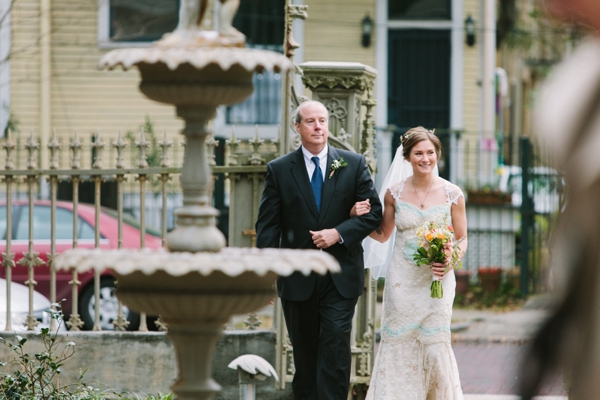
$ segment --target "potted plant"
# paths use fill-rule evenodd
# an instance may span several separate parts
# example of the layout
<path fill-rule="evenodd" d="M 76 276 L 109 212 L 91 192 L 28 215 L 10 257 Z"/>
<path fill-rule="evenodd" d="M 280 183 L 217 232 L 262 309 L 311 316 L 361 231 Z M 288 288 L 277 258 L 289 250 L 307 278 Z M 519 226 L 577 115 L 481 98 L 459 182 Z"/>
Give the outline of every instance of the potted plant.
<path fill-rule="evenodd" d="M 455 270 L 456 288 L 455 290 L 457 294 L 466 294 L 468 291 L 470 278 L 473 272 L 465 269 Z"/>
<path fill-rule="evenodd" d="M 483 291 L 487 293 L 491 293 L 499 291 L 502 274 L 502 268 L 493 266 L 486 266 L 484 267 L 478 267 L 478 275 L 481 286 Z"/>
<path fill-rule="evenodd" d="M 497 188 L 492 188 L 489 186 L 483 186 L 485 187 L 467 189 L 467 201 L 472 204 L 510 204 L 512 197 L 512 193 L 508 192 L 504 192 Z"/>

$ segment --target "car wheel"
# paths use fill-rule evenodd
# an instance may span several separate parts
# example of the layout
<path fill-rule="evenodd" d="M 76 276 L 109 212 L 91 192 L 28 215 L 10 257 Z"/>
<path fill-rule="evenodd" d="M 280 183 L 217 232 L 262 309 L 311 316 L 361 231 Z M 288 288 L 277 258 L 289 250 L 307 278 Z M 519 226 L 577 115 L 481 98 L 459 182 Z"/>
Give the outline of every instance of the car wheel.
<path fill-rule="evenodd" d="M 115 330 L 113 323 L 117 318 L 118 314 L 118 300 L 115 294 L 116 290 L 115 278 L 108 276 L 104 276 L 100 278 L 100 326 L 102 330 Z M 84 323 L 83 330 L 92 330 L 94 325 L 95 307 L 94 287 L 93 282 L 81 292 L 79 300 L 79 310 L 81 319 Z M 139 325 L 139 314 L 129 310 L 126 306 L 123 305 L 123 316 L 130 322 L 127 328 L 129 331 L 138 329 Z"/>

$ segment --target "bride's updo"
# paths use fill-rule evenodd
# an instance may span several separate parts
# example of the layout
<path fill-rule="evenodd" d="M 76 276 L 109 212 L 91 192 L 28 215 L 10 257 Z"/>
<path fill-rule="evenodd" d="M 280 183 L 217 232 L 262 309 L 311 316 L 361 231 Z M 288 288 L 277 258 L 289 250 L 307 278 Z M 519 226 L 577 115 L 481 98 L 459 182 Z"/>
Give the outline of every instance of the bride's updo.
<path fill-rule="evenodd" d="M 403 158 L 408 159 L 411 151 L 414 146 L 418 143 L 425 140 L 429 140 L 434 146 L 436 153 L 437 159 L 439 160 L 441 156 L 441 150 L 442 146 L 440 140 L 435 136 L 433 132 L 421 126 L 420 126 L 409 129 L 401 138 L 401 142 L 403 147 Z"/>

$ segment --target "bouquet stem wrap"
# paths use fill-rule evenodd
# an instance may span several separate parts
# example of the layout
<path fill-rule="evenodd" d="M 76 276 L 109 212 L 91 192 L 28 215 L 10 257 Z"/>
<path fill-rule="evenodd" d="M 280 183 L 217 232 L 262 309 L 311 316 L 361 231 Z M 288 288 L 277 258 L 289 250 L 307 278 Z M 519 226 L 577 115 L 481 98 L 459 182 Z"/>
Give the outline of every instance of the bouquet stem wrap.
<path fill-rule="evenodd" d="M 443 298 L 443 287 L 441 279 L 443 279 L 441 277 L 434 275 L 433 276 L 433 277 L 431 285 L 431 298 L 436 298 L 440 299 Z"/>

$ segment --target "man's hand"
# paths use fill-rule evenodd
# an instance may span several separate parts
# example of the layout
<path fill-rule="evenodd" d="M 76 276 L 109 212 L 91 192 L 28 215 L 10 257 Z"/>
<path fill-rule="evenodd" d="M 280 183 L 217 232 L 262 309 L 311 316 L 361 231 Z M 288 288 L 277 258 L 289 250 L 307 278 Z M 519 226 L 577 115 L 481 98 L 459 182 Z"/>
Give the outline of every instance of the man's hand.
<path fill-rule="evenodd" d="M 313 243 L 317 246 L 315 247 L 322 249 L 327 248 L 339 242 L 340 242 L 341 238 L 337 230 L 333 228 L 331 229 L 326 229 L 319 231 L 309 231 L 312 236 Z"/>

